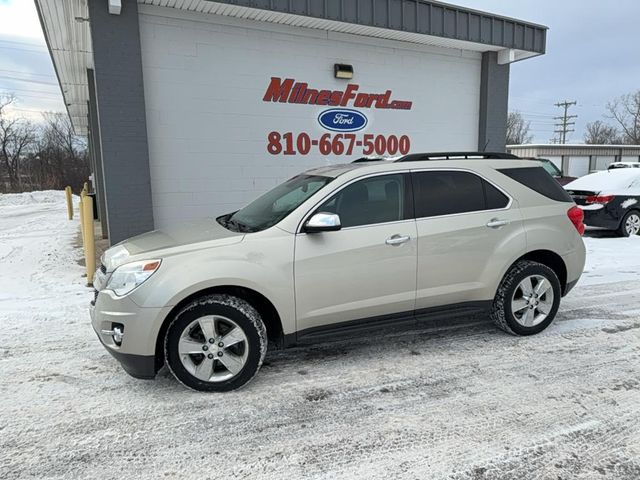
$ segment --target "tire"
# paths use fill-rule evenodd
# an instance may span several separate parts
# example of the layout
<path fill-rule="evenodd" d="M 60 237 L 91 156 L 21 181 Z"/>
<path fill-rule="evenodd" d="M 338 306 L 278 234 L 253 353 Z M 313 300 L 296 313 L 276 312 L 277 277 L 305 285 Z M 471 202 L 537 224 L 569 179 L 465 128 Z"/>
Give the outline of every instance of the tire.
<path fill-rule="evenodd" d="M 518 262 L 511 267 L 504 277 L 497 291 L 490 313 L 491 318 L 498 327 L 511 334 L 524 336 L 536 334 L 548 327 L 553 321 L 558 310 L 561 296 L 561 287 L 557 276 L 552 269 L 540 263 L 525 260 Z M 537 292 L 538 297 L 529 300 L 525 294 L 526 279 L 529 279 L 532 294 L 536 295 L 536 291 L 544 291 L 543 295 Z M 534 295 L 528 295 L 529 299 Z M 548 284 L 543 282 L 543 278 Z"/>
<path fill-rule="evenodd" d="M 187 387 L 198 391 L 223 392 L 237 389 L 247 384 L 255 376 L 263 362 L 267 349 L 267 335 L 265 326 L 258 312 L 246 301 L 240 298 L 224 294 L 213 294 L 195 300 L 180 311 L 169 325 L 165 339 L 165 360 L 169 369 L 179 382 Z M 226 338 L 227 345 L 222 342 Z"/>
<path fill-rule="evenodd" d="M 625 214 L 617 231 L 616 232 L 619 236 L 628 237 L 639 233 L 640 225 L 640 213 L 636 211 L 630 211 Z"/>

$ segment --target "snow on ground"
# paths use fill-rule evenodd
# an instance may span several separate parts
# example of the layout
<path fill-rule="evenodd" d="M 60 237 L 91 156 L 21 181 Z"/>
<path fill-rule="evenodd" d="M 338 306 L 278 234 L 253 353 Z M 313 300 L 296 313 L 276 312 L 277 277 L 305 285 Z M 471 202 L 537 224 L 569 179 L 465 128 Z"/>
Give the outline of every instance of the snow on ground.
<path fill-rule="evenodd" d="M 469 319 L 469 326 L 436 330 L 421 330 L 359 338 L 270 354 L 258 377 L 245 389 L 227 394 L 201 394 L 184 389 L 163 370 L 154 382 L 129 378 L 101 346 L 91 328 L 86 307 L 91 297 L 77 261 L 81 254 L 74 246 L 78 221 L 68 222 L 62 193 L 0 197 L 0 479 L 189 479 L 250 478 L 384 479 L 393 478 L 442 479 L 640 479 L 640 238 L 622 239 L 591 232 L 585 239 L 590 255 L 583 281 L 564 299 L 556 323 L 539 336 L 520 338 L 506 335 L 481 319 Z"/>
<path fill-rule="evenodd" d="M 580 281 L 580 285 L 592 285 L 602 283 L 623 282 L 623 281 L 640 283 L 640 236 L 625 238 L 616 237 L 612 232 L 595 229 L 589 229 L 584 238 L 587 249 L 587 259 L 583 276 Z"/>

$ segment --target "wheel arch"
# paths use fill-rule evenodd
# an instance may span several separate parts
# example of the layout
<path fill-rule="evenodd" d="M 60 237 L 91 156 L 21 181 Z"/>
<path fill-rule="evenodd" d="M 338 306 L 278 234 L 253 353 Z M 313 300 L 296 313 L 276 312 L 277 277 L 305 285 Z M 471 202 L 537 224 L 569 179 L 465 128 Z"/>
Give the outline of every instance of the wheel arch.
<path fill-rule="evenodd" d="M 532 261 L 543 264 L 552 269 L 560 281 L 562 294 L 564 296 L 567 291 L 567 266 L 561 256 L 550 250 L 541 249 L 528 252 L 517 259 L 507 270 L 507 272 L 518 262 L 524 260 Z"/>
<path fill-rule="evenodd" d="M 215 294 L 223 294 L 232 295 L 243 299 L 250 303 L 258 312 L 261 316 L 266 328 L 268 340 L 279 346 L 283 346 L 284 336 L 281 317 L 274 305 L 268 298 L 259 292 L 250 288 L 234 285 L 222 285 L 220 286 L 210 287 L 191 293 L 175 305 L 166 316 L 158 332 L 155 349 L 156 371 L 160 369 L 164 362 L 164 341 L 169 325 L 173 319 L 182 308 L 195 300 L 204 296 Z"/>

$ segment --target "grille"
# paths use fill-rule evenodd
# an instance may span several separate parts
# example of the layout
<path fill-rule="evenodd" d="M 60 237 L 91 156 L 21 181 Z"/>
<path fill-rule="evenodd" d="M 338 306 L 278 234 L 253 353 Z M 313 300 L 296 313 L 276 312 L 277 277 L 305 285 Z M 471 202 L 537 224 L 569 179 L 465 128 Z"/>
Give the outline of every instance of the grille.
<path fill-rule="evenodd" d="M 105 267 L 102 263 L 99 268 L 100 268 L 100 271 L 104 274 L 106 274 L 107 271 L 106 266 Z"/>

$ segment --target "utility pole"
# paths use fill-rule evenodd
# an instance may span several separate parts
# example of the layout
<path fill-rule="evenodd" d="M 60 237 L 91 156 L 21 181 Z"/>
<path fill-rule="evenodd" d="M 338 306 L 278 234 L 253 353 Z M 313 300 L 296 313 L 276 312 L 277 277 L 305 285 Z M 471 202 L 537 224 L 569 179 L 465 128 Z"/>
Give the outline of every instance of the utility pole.
<path fill-rule="evenodd" d="M 559 143 L 564 144 L 566 143 L 566 137 L 567 133 L 576 131 L 569 128 L 575 126 L 575 121 L 571 120 L 577 118 L 577 115 L 568 115 L 568 110 L 570 106 L 577 105 L 577 101 L 569 101 L 565 100 L 564 102 L 559 102 L 554 105 L 558 107 L 564 108 L 564 114 L 558 117 L 554 117 L 554 120 L 560 120 L 560 122 L 555 124 L 556 130 L 553 132 L 559 134 Z"/>

